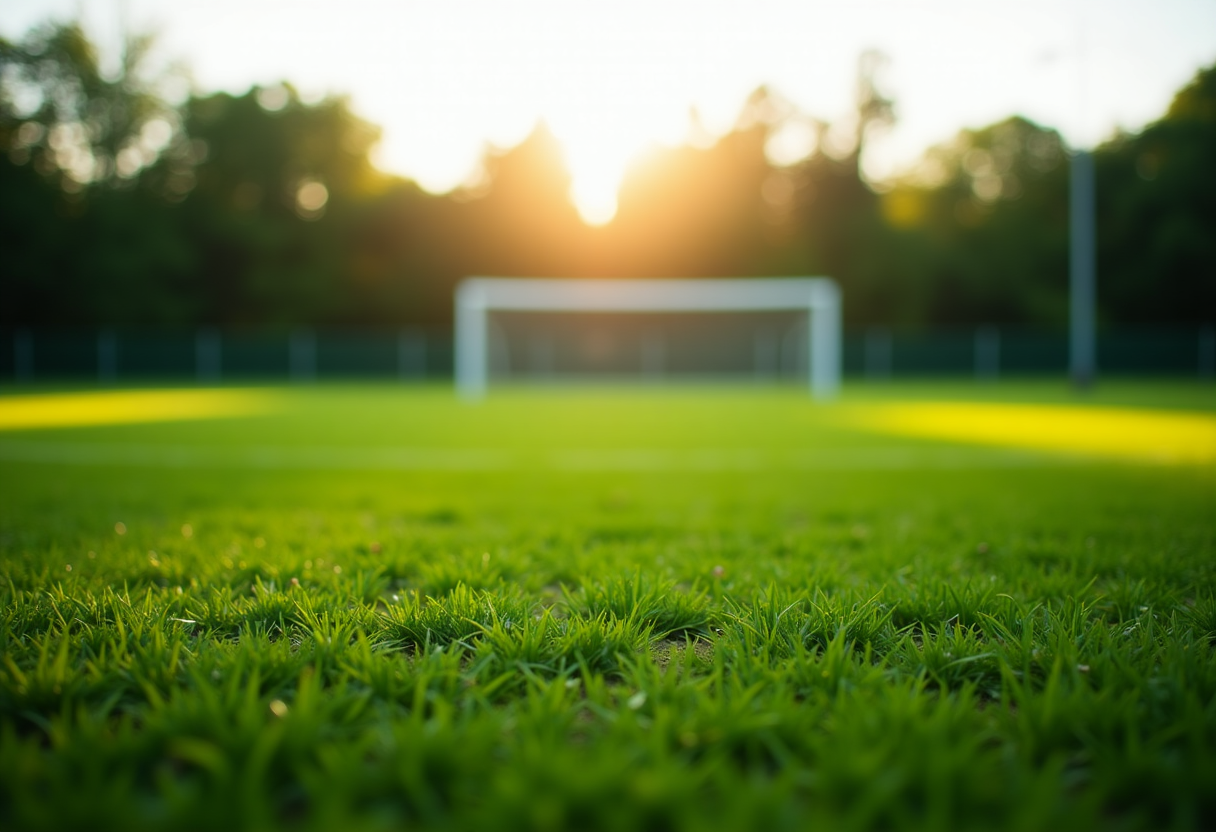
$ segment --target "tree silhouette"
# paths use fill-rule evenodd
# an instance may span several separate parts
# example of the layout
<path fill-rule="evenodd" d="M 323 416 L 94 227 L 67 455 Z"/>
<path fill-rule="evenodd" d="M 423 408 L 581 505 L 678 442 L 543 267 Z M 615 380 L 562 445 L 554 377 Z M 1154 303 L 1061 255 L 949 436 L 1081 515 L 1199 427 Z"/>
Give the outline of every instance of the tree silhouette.
<path fill-rule="evenodd" d="M 516 148 L 486 150 L 480 183 L 438 197 L 376 169 L 369 158 L 379 133 L 338 97 L 305 104 L 288 83 L 231 94 L 197 95 L 174 107 L 158 94 L 160 81 L 144 71 L 150 39 L 128 38 L 120 73 L 103 76 L 95 49 L 77 25 L 39 27 L 20 43 L 0 43 L 0 323 L 7 326 L 195 325 L 262 327 L 449 324 L 454 285 L 471 274 L 550 276 L 719 276 L 827 274 L 843 284 L 847 322 L 911 327 L 981 323 L 1062 324 L 1066 313 L 1067 217 L 1065 150 L 1057 132 L 1015 115 L 929 150 L 916 170 L 876 191 L 865 175 L 866 144 L 894 118 L 894 105 L 878 80 L 885 58 L 871 51 L 859 58 L 855 117 L 833 126 L 819 122 L 820 141 L 807 158 L 786 168 L 771 163 L 765 149 L 788 119 L 809 120 L 775 92 L 760 87 L 744 102 L 735 128 L 711 143 L 649 150 L 625 175 L 616 218 L 600 228 L 584 225 L 570 200 L 570 179 L 558 142 L 542 123 Z M 1106 322 L 1207 322 L 1216 314 L 1216 68 L 1208 68 L 1178 94 L 1162 118 L 1137 135 L 1122 135 L 1095 151 L 1099 181 L 1099 303 Z"/>
<path fill-rule="evenodd" d="M 1203 70 L 1177 94 L 1164 116 L 1137 135 L 1121 135 L 1097 155 L 1099 207 L 1099 307 L 1108 320 L 1161 323 L 1172 321 L 1203 323 L 1216 322 L 1216 183 L 1216 66 Z"/>

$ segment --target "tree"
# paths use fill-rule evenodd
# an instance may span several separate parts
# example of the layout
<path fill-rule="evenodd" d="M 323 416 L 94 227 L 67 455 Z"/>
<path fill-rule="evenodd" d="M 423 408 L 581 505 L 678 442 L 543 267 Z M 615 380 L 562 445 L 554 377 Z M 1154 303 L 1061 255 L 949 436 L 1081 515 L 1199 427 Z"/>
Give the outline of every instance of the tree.
<path fill-rule="evenodd" d="M 183 227 L 196 257 L 192 269 L 195 288 L 202 299 L 201 319 L 217 324 L 270 325 L 288 326 L 308 322 L 339 321 L 358 318 L 359 286 L 349 283 L 360 267 L 352 248 L 358 235 L 353 225 L 363 203 L 387 189 L 391 180 L 373 168 L 368 154 L 378 138 L 378 130 L 353 115 L 344 99 L 328 99 L 315 105 L 304 104 L 290 86 L 256 88 L 239 97 L 223 93 L 190 99 L 185 108 L 184 125 L 203 156 L 196 167 L 196 183 L 182 204 Z"/>
<path fill-rule="evenodd" d="M 859 58 L 856 100 L 856 121 L 851 139 L 844 146 L 828 147 L 829 125 L 820 123 L 816 151 L 794 170 L 797 198 L 797 213 L 808 252 L 811 273 L 827 275 L 840 282 L 846 299 L 844 310 L 848 323 L 891 322 L 892 284 L 899 276 L 888 256 L 890 249 L 883 242 L 888 230 L 880 220 L 877 195 L 863 176 L 862 163 L 868 139 L 894 119 L 894 104 L 880 89 L 877 76 L 886 59 L 879 52 L 868 51 Z"/>
<path fill-rule="evenodd" d="M 103 74 L 97 52 L 77 24 L 41 26 L 18 44 L 0 40 L 0 147 L 6 152 L 0 167 L 0 319 L 7 324 L 71 325 L 97 322 L 122 323 L 139 320 L 180 321 L 190 317 L 175 289 L 189 260 L 168 218 L 160 214 L 161 194 L 149 192 L 142 174 L 152 165 L 163 161 L 160 186 L 179 186 L 190 164 L 174 110 L 156 93 L 162 79 L 145 72 L 151 38 L 127 37 L 117 73 Z"/>
<path fill-rule="evenodd" d="M 930 149 L 918 167 L 881 198 L 882 216 L 894 235 L 898 262 L 892 265 L 902 277 L 896 320 L 905 323 L 1063 323 L 1067 314 L 1067 188 L 1064 144 L 1057 133 L 1016 116 L 985 128 L 961 131 L 953 141 Z"/>
<path fill-rule="evenodd" d="M 126 36 L 118 70 L 111 76 L 103 72 L 98 52 L 77 23 L 37 27 L 20 45 L 0 40 L 0 139 L 15 164 L 31 162 L 40 173 L 56 180 L 64 191 L 75 194 L 92 185 L 115 185 L 130 181 L 159 158 L 180 133 L 175 110 L 162 97 L 159 90 L 166 77 L 149 75 L 146 64 L 154 41 L 150 35 Z"/>
<path fill-rule="evenodd" d="M 588 232 L 569 197 L 571 178 L 563 160 L 560 146 L 546 125 L 541 122 L 518 146 L 507 150 L 488 150 L 482 162 L 482 183 L 472 191 L 453 195 L 462 205 L 457 211 L 461 239 L 451 242 L 461 249 L 460 258 L 468 274 L 493 274 L 523 276 L 570 276 L 576 272 L 579 254 L 586 244 Z"/>
<path fill-rule="evenodd" d="M 1184 322 L 1206 324 L 1216 320 L 1216 84 L 1216 65 L 1200 71 L 1176 96 L 1163 117 L 1137 135 L 1120 135 L 1096 152 L 1099 237 L 1098 286 L 1100 308 L 1107 319 L 1143 323 Z"/>

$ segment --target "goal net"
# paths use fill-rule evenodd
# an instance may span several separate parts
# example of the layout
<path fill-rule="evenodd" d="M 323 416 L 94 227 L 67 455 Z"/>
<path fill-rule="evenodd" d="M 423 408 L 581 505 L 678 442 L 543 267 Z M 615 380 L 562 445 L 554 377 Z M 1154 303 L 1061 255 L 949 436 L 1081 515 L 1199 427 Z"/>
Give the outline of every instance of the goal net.
<path fill-rule="evenodd" d="M 834 282 L 826 278 L 718 279 L 528 279 L 476 277 L 463 281 L 456 291 L 456 386 L 462 397 L 479 398 L 492 381 L 542 381 L 588 379 L 751 378 L 761 380 L 792 378 L 805 380 L 816 399 L 832 399 L 839 387 L 841 359 L 841 297 Z"/>

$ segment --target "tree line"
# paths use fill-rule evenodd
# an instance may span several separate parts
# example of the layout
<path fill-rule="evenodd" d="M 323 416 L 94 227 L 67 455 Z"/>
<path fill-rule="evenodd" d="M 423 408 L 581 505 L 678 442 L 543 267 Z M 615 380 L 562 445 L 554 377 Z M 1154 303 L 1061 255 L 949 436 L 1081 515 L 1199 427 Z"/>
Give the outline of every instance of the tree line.
<path fill-rule="evenodd" d="M 873 82 L 872 61 L 862 58 L 855 128 L 847 141 L 827 140 L 833 126 L 808 120 L 821 137 L 808 157 L 785 167 L 770 162 L 765 147 L 791 118 L 807 119 L 766 89 L 746 100 L 735 128 L 708 147 L 653 148 L 627 173 L 614 220 L 600 227 L 584 224 L 571 202 L 559 145 L 543 124 L 515 148 L 487 150 L 480 182 L 443 195 L 429 194 L 408 180 L 379 171 L 370 160 L 380 131 L 354 114 L 343 97 L 305 102 L 288 83 L 242 94 L 196 94 L 171 104 L 143 69 L 150 40 L 129 39 L 119 72 L 103 72 L 96 48 L 76 25 L 46 25 L 17 42 L 0 43 L 0 326 L 280 326 L 449 325 L 453 287 L 466 275 L 585 277 L 830 275 L 843 285 L 847 324 L 910 328 L 975 323 L 1062 325 L 1067 317 L 1068 151 L 1058 132 L 1015 115 L 931 149 L 912 172 L 891 183 L 869 183 L 861 163 L 868 139 L 895 111 Z M 1121 133 L 1097 148 L 1099 316 L 1106 323 L 1202 323 L 1216 318 L 1216 66 L 1200 71 L 1157 120 L 1139 133 Z"/>

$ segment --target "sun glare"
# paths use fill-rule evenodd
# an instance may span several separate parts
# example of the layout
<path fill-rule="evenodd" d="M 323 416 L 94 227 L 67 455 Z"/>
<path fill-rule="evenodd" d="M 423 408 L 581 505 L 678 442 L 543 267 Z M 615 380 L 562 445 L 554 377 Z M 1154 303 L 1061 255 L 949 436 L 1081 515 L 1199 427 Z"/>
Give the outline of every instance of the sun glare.
<path fill-rule="evenodd" d="M 636 123 L 606 123 L 602 113 L 585 113 L 585 118 L 564 119 L 554 125 L 554 134 L 561 143 L 565 162 L 570 173 L 570 199 L 586 224 L 603 225 L 617 215 L 617 196 L 626 171 L 647 147 L 656 144 L 674 145 L 679 139 L 671 140 L 670 130 L 655 130 L 638 118 Z"/>
<path fill-rule="evenodd" d="M 571 198 L 584 221 L 591 225 L 604 225 L 613 219 L 617 210 L 617 198 L 624 167 L 610 157 L 617 154 L 605 154 L 597 160 L 592 153 L 587 157 L 580 165 L 570 165 L 574 170 L 572 174 Z M 570 153 L 569 158 L 576 159 L 581 157 Z"/>
<path fill-rule="evenodd" d="M 765 83 L 810 116 L 838 125 L 852 115 L 857 55 L 877 47 L 890 57 L 890 88 L 900 116 L 889 133 L 872 142 L 864 160 L 869 175 L 885 175 L 914 165 L 927 147 L 949 139 L 960 127 L 985 125 L 1014 112 L 1064 130 L 1071 142 L 1082 112 L 1091 123 L 1080 138 L 1088 142 L 1119 125 L 1130 130 L 1154 117 L 1179 83 L 1211 59 L 1213 5 L 1191 0 L 1122 5 L 1094 26 L 1084 55 L 1078 50 L 1076 22 L 1088 16 L 1092 0 L 1036 0 L 1018 5 L 945 0 L 917 3 L 768 0 L 748 4 L 698 0 L 588 2 L 464 0 L 442 3 L 348 0 L 344 4 L 231 0 L 169 3 L 130 0 L 131 29 L 162 32 L 161 50 L 188 65 L 199 89 L 243 92 L 256 82 L 262 105 L 272 111 L 286 104 L 280 81 L 287 80 L 310 100 L 324 92 L 349 94 L 355 112 L 384 129 L 375 162 L 384 170 L 409 177 L 436 194 L 467 184 L 489 147 L 513 148 L 543 120 L 563 144 L 574 180 L 572 197 L 587 220 L 602 223 L 614 213 L 616 187 L 630 157 L 652 142 L 673 143 L 688 139 L 687 110 L 696 106 L 709 137 L 729 132 L 749 92 Z M 5 37 L 15 36 L 55 6 L 68 18 L 78 6 L 92 26 L 114 40 L 114 2 L 71 0 L 0 3 Z M 811 139 L 804 123 L 775 136 L 769 151 L 777 165 L 805 154 Z M 1078 68 L 1087 66 L 1085 107 L 1078 107 Z M 132 158 L 124 157 L 123 169 L 134 173 Z"/>
<path fill-rule="evenodd" d="M 670 96 L 654 89 L 648 89 L 636 78 L 615 79 L 613 84 L 586 83 L 583 87 L 558 88 L 541 97 L 534 89 L 543 86 L 544 76 L 538 75 L 534 82 L 504 95 L 514 97 L 497 100 L 496 107 L 532 114 L 527 119 L 516 119 L 512 129 L 490 139 L 489 145 L 505 148 L 518 144 L 538 123 L 545 123 L 562 148 L 562 162 L 571 176 L 570 197 L 583 220 L 592 225 L 604 225 L 616 215 L 619 188 L 628 169 L 641 154 L 655 145 L 674 146 L 699 139 L 705 128 L 691 120 L 687 106 L 673 106 Z M 458 182 L 467 180 L 485 146 L 446 144 L 436 134 L 430 173 L 419 176 L 419 184 L 433 193 L 447 192 Z M 378 165 L 387 170 L 406 166 L 407 146 L 396 144 L 390 135 L 376 157 Z"/>
<path fill-rule="evenodd" d="M 720 60 L 725 53 L 717 31 L 695 32 L 686 28 L 700 19 L 687 2 L 665 9 L 630 1 L 614 8 L 591 8 L 537 0 L 515 15 L 482 10 L 477 16 L 443 7 L 431 8 L 418 20 L 444 33 L 411 53 L 415 59 L 442 65 L 445 71 L 424 76 L 384 72 L 382 93 L 392 85 L 395 97 L 426 99 L 426 118 L 438 129 L 387 130 L 377 164 L 387 169 L 416 171 L 419 183 L 430 192 L 444 192 L 466 180 L 488 145 L 502 148 L 514 146 L 542 121 L 559 141 L 571 180 L 570 197 L 585 222 L 603 225 L 615 216 L 620 182 L 634 158 L 655 144 L 674 146 L 689 140 L 695 131 L 689 116 L 689 106 L 696 102 L 710 132 L 718 136 L 729 129 L 752 82 L 730 78 Z M 717 90 L 723 104 L 702 107 L 705 89 Z M 485 142 L 453 142 L 454 134 L 473 135 L 481 131 Z M 381 96 L 365 85 L 356 97 L 370 101 Z M 679 38 L 658 35 L 665 31 L 684 32 Z M 427 171 L 416 163 L 425 156 Z M 487 133 L 486 124 L 500 125 Z"/>
<path fill-rule="evenodd" d="M 558 86 L 545 106 L 544 116 L 564 150 L 566 163 L 572 178 L 571 198 L 584 220 L 591 224 L 605 224 L 616 214 L 618 192 L 625 173 L 637 157 L 654 144 L 672 146 L 686 142 L 699 126 L 691 120 L 687 106 L 674 106 L 672 92 L 652 76 L 634 71 L 604 72 L 598 69 L 611 64 L 612 42 L 598 44 L 586 58 L 588 64 L 573 74 L 579 81 Z"/>

